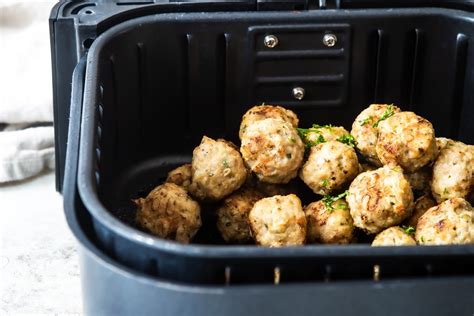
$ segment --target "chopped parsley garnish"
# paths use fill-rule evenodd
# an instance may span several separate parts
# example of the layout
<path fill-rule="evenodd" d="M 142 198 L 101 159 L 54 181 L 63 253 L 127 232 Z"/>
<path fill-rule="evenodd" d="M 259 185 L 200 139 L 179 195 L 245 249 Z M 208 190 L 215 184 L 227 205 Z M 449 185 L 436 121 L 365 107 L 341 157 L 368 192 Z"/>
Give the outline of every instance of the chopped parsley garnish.
<path fill-rule="evenodd" d="M 424 237 L 422 235 L 420 239 L 422 243 L 423 241 L 424 243 Z"/>
<path fill-rule="evenodd" d="M 346 134 L 336 139 L 338 141 L 347 145 L 354 148 L 357 143 L 354 137 L 350 134 Z"/>
<path fill-rule="evenodd" d="M 287 153 L 286 156 L 289 160 L 290 159 L 292 158 L 292 154 L 291 153 Z"/>
<path fill-rule="evenodd" d="M 328 183 L 329 183 L 328 179 L 323 179 L 325 180 L 321 181 L 321 186 L 326 187 L 327 187 Z"/>
<path fill-rule="evenodd" d="M 404 226 L 400 227 L 402 228 L 404 232 L 408 235 L 413 235 L 415 232 L 415 228 L 411 226 Z"/>
<path fill-rule="evenodd" d="M 229 168 L 229 164 L 227 160 L 224 160 L 223 163 L 224 168 Z"/>
<path fill-rule="evenodd" d="M 336 196 L 326 195 L 323 197 L 322 201 L 325 206 L 326 210 L 331 211 L 333 211 L 334 210 L 333 203 L 347 196 L 349 192 L 347 190 L 342 193 Z M 339 207 L 340 209 L 340 205 L 339 203 Z"/>
<path fill-rule="evenodd" d="M 308 139 L 308 134 L 312 132 L 314 132 L 318 133 L 317 129 L 313 128 L 303 129 L 305 128 L 297 128 L 297 131 L 302 141 L 305 143 L 306 147 L 307 148 L 311 148 L 309 147 L 315 146 L 326 141 L 324 137 L 320 134 L 318 136 L 315 142 Z"/>
<path fill-rule="evenodd" d="M 377 122 L 373 124 L 374 129 L 375 128 L 378 127 L 379 123 L 384 120 L 385 120 L 393 115 L 394 115 L 394 108 L 392 103 L 390 106 L 389 104 L 387 108 L 382 115 L 377 121 Z"/>
<path fill-rule="evenodd" d="M 292 143 L 296 143 L 296 139 L 293 137 L 291 137 L 290 140 Z"/>
<path fill-rule="evenodd" d="M 367 124 L 372 120 L 373 116 L 370 116 L 362 120 L 359 120 L 360 126 L 363 126 Z"/>
<path fill-rule="evenodd" d="M 333 127 L 331 124 L 325 125 L 313 124 L 312 127 L 312 129 L 316 129 L 315 130 L 323 128 L 330 129 L 334 128 Z"/>

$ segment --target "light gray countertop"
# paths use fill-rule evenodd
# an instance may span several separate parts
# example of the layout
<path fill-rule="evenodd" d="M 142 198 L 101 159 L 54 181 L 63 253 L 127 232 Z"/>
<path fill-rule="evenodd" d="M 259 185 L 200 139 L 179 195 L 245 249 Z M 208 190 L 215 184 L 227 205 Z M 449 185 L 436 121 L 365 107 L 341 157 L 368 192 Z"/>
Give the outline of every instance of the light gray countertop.
<path fill-rule="evenodd" d="M 0 186 L 0 231 L 1 235 L 0 252 L 0 314 L 15 315 L 36 315 L 40 314 L 53 315 L 78 315 L 82 313 L 81 293 L 76 242 L 67 225 L 63 211 L 61 195 L 55 191 L 55 179 L 53 171 L 29 180 Z"/>

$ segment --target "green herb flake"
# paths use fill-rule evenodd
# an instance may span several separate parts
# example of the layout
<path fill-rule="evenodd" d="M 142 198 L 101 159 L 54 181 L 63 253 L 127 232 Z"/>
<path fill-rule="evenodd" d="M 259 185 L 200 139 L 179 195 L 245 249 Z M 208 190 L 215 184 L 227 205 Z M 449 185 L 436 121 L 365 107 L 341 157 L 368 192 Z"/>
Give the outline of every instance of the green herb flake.
<path fill-rule="evenodd" d="M 290 137 L 290 141 L 293 143 L 296 143 L 296 139 L 294 137 Z"/>
<path fill-rule="evenodd" d="M 312 129 L 316 130 L 319 129 L 323 128 L 331 130 L 334 127 L 330 124 L 325 125 L 313 124 L 312 127 Z"/>
<path fill-rule="evenodd" d="M 402 228 L 404 232 L 408 235 L 413 235 L 415 232 L 415 228 L 411 226 L 404 226 L 400 227 Z"/>
<path fill-rule="evenodd" d="M 363 126 L 369 123 L 373 118 L 373 116 L 370 116 L 362 120 L 359 120 L 360 126 Z"/>
<path fill-rule="evenodd" d="M 332 211 L 334 210 L 333 203 L 341 199 L 346 197 L 348 195 L 348 191 L 347 190 L 342 193 L 336 196 L 326 195 L 323 197 L 322 201 L 325 206 L 326 210 L 331 212 Z"/>
<path fill-rule="evenodd" d="M 223 160 L 223 164 L 224 168 L 229 168 L 229 164 L 227 160 Z"/>
<path fill-rule="evenodd" d="M 287 153 L 286 156 L 289 160 L 290 159 L 292 158 L 292 154 L 291 153 Z"/>
<path fill-rule="evenodd" d="M 321 181 L 321 186 L 326 187 L 327 187 L 327 186 L 329 183 L 328 179 L 325 179 Z"/>
<path fill-rule="evenodd" d="M 340 209 L 344 209 L 343 210 L 347 209 L 347 205 L 345 203 L 339 202 L 338 207 L 336 208 Z"/>
<path fill-rule="evenodd" d="M 387 108 L 382 115 L 377 121 L 377 122 L 372 125 L 374 126 L 372 127 L 377 128 L 380 122 L 387 119 L 388 118 L 394 115 L 394 108 L 392 103 L 390 106 L 389 104 Z"/>
<path fill-rule="evenodd" d="M 298 135 L 305 144 L 306 148 L 308 149 L 321 143 L 324 143 L 326 140 L 320 133 L 316 141 L 310 141 L 308 138 L 308 134 L 311 133 L 319 133 L 318 129 L 310 128 L 306 129 L 302 128 L 297 128 Z"/>
<path fill-rule="evenodd" d="M 423 242 L 424 244 L 425 240 L 424 242 L 424 237 L 422 235 L 420 239 L 422 243 Z"/>
<path fill-rule="evenodd" d="M 346 134 L 336 139 L 338 141 L 347 145 L 351 147 L 355 147 L 357 143 L 354 137 L 350 134 Z"/>

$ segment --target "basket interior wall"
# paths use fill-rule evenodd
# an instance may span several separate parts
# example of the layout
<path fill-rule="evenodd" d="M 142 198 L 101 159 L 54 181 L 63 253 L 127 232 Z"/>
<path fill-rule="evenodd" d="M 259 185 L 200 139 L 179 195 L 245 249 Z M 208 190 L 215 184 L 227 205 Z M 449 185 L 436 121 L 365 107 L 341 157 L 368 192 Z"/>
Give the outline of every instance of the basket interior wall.
<path fill-rule="evenodd" d="M 386 10 L 325 12 L 247 13 L 166 14 L 118 33 L 100 51 L 100 66 L 96 73 L 101 84 L 97 88 L 96 175 L 100 197 L 107 208 L 125 219 L 130 215 L 132 197 L 142 194 L 161 181 L 171 167 L 190 160 L 192 150 L 204 135 L 216 138 L 222 137 L 238 143 L 237 134 L 241 116 L 250 106 L 262 103 L 284 105 L 298 113 L 301 127 L 315 123 L 344 125 L 349 131 L 354 117 L 370 103 L 394 103 L 406 110 L 414 111 L 430 120 L 434 125 L 438 136 L 451 137 L 474 143 L 474 63 L 474 21 L 460 11 L 442 10 Z M 275 34 L 280 40 L 279 45 L 271 50 L 262 45 L 265 34 Z M 338 38 L 337 46 L 330 48 L 323 46 L 322 37 L 327 33 L 334 33 Z M 306 97 L 301 101 L 296 101 L 290 91 L 298 85 L 306 89 Z"/>

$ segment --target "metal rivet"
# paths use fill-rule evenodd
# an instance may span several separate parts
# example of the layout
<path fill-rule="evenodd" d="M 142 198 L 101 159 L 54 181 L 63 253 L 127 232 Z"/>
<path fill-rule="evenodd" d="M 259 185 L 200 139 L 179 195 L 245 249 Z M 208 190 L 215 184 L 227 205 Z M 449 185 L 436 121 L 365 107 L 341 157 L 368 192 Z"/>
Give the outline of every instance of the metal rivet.
<path fill-rule="evenodd" d="M 292 90 L 292 91 L 294 98 L 298 100 L 302 100 L 303 99 L 305 95 L 305 91 L 304 88 L 300 87 L 297 87 Z"/>
<path fill-rule="evenodd" d="M 277 46 L 278 44 L 278 38 L 276 36 L 272 35 L 266 35 L 264 39 L 264 45 L 268 48 L 273 48 Z"/>
<path fill-rule="evenodd" d="M 333 47 L 335 46 L 337 42 L 337 38 L 335 34 L 325 34 L 323 38 L 323 44 L 328 47 Z"/>

